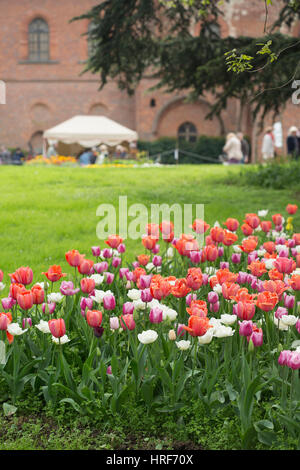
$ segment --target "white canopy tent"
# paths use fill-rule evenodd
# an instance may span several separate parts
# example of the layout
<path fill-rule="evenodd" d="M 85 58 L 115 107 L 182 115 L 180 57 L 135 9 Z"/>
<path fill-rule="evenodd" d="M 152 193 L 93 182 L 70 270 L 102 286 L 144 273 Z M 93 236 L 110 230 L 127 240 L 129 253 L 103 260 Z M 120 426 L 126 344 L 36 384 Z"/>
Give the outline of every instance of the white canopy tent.
<path fill-rule="evenodd" d="M 105 144 L 111 147 L 118 145 L 124 142 L 134 142 L 138 140 L 138 133 L 106 117 L 102 116 L 98 116 L 78 115 L 44 132 L 43 137 L 50 144 L 54 142 L 60 142 L 69 145 L 76 144 L 86 148 L 89 148 Z"/>

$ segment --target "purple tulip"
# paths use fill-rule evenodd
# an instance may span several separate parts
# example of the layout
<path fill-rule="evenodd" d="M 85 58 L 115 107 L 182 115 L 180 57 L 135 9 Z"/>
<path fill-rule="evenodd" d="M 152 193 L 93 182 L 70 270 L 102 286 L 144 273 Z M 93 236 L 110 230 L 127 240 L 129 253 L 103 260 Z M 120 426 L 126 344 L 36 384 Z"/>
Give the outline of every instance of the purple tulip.
<path fill-rule="evenodd" d="M 112 261 L 112 265 L 114 268 L 118 268 L 121 264 L 122 261 L 120 257 L 114 257 Z"/>
<path fill-rule="evenodd" d="M 152 251 L 153 254 L 155 255 L 159 253 L 160 249 L 160 245 L 158 244 L 156 244 Z"/>
<path fill-rule="evenodd" d="M 182 324 L 178 324 L 177 329 L 177 336 L 179 337 L 184 336 L 185 332 L 185 329 L 183 327 L 186 325 Z"/>
<path fill-rule="evenodd" d="M 288 258 L 289 256 L 289 252 L 287 248 L 283 249 L 281 249 L 278 254 L 278 257 Z M 292 252 L 293 254 L 293 249 Z M 293 255 L 294 256 L 297 254 Z"/>
<path fill-rule="evenodd" d="M 118 246 L 117 251 L 120 253 L 124 253 L 126 250 L 126 248 L 124 244 L 122 243 Z"/>
<path fill-rule="evenodd" d="M 300 334 L 300 319 L 298 319 L 295 325 L 296 328 L 299 334 Z"/>
<path fill-rule="evenodd" d="M 251 252 L 248 256 L 248 264 L 250 264 L 258 258 L 257 251 L 255 251 Z"/>
<path fill-rule="evenodd" d="M 57 305 L 53 302 L 51 303 L 46 303 L 48 304 L 44 303 L 42 305 L 42 310 L 44 314 L 46 313 L 51 315 L 52 314 L 54 313 L 56 306 Z"/>
<path fill-rule="evenodd" d="M 281 223 L 280 225 L 276 225 L 275 228 L 275 229 L 277 232 L 281 232 L 283 228 L 283 226 Z M 284 243 L 285 242 L 281 243 L 284 244 Z"/>
<path fill-rule="evenodd" d="M 98 257 L 100 256 L 101 252 L 101 250 L 99 246 L 95 246 L 91 247 L 91 248 L 93 256 Z"/>
<path fill-rule="evenodd" d="M 283 315 L 288 315 L 288 311 L 287 308 L 283 307 L 278 307 L 275 313 L 275 317 L 278 319 L 281 319 Z"/>
<path fill-rule="evenodd" d="M 92 309 L 93 305 L 93 299 L 89 298 L 91 297 L 85 298 L 87 297 L 81 297 L 80 306 L 82 310 L 85 310 L 87 307 L 90 311 Z"/>
<path fill-rule="evenodd" d="M 108 259 L 112 257 L 113 255 L 112 250 L 108 248 L 106 248 L 102 250 L 101 254 L 104 258 Z"/>
<path fill-rule="evenodd" d="M 100 338 L 102 336 L 104 332 L 104 328 L 100 326 L 101 327 L 97 327 L 93 328 L 95 337 Z"/>
<path fill-rule="evenodd" d="M 219 297 L 217 293 L 213 291 L 210 291 L 208 294 L 207 299 L 209 303 L 213 304 L 219 301 Z"/>
<path fill-rule="evenodd" d="M 150 287 L 151 279 L 152 279 L 152 275 L 141 275 L 139 279 L 139 288 L 142 289 L 146 289 Z"/>
<path fill-rule="evenodd" d="M 72 281 L 63 281 L 61 284 L 60 288 L 60 292 L 64 295 L 67 296 L 71 296 L 77 294 L 80 290 L 80 288 L 78 288 L 74 289 L 74 285 Z"/>
<path fill-rule="evenodd" d="M 277 237 L 279 238 L 276 238 L 275 243 L 277 245 L 284 245 L 285 243 L 285 238 L 281 237 Z"/>
<path fill-rule="evenodd" d="M 134 261 L 132 264 L 133 268 L 135 269 L 139 267 L 140 266 L 138 261 Z"/>
<path fill-rule="evenodd" d="M 109 310 L 113 310 L 115 308 L 116 304 L 115 298 L 113 294 L 106 294 L 103 298 L 103 305 L 104 309 Z"/>
<path fill-rule="evenodd" d="M 125 274 L 127 281 L 134 281 L 135 277 L 133 272 L 129 271 L 125 273 Z"/>
<path fill-rule="evenodd" d="M 241 261 L 241 253 L 233 253 L 231 257 L 232 262 L 235 264 L 239 264 Z"/>
<path fill-rule="evenodd" d="M 216 303 L 210 303 L 209 306 L 211 312 L 214 313 L 218 312 L 220 307 L 220 303 L 218 302 L 214 302 Z"/>
<path fill-rule="evenodd" d="M 220 269 L 229 269 L 229 262 L 227 262 L 223 261 L 225 262 L 220 262 Z"/>
<path fill-rule="evenodd" d="M 105 280 L 108 285 L 112 284 L 114 280 L 114 274 L 109 272 L 103 272 Z"/>
<path fill-rule="evenodd" d="M 191 293 L 187 295 L 186 300 L 186 304 L 189 308 L 190 307 L 192 300 L 197 300 L 197 295 L 195 294 L 191 294 Z"/>
<path fill-rule="evenodd" d="M 154 324 L 157 323 L 161 323 L 163 318 L 163 311 L 159 307 L 155 307 L 150 310 L 149 318 L 150 322 Z"/>
<path fill-rule="evenodd" d="M 201 253 L 198 251 L 191 251 L 189 255 L 190 259 L 193 264 L 199 264 L 201 261 Z"/>
<path fill-rule="evenodd" d="M 153 258 L 152 263 L 153 261 L 154 266 L 156 266 L 157 267 L 162 265 L 162 257 L 160 256 L 155 255 Z"/>
<path fill-rule="evenodd" d="M 291 295 L 286 295 L 288 294 L 284 293 L 284 306 L 289 309 L 293 309 L 294 308 L 295 300 L 295 296 Z"/>
<path fill-rule="evenodd" d="M 94 269 L 98 274 L 102 274 L 103 272 L 107 271 L 108 267 L 108 263 L 105 261 L 102 262 L 94 264 Z"/>
<path fill-rule="evenodd" d="M 129 268 L 120 268 L 119 273 L 120 278 L 122 279 L 125 275 L 125 274 L 129 272 Z"/>
<path fill-rule="evenodd" d="M 239 332 L 240 336 L 246 336 L 246 337 L 251 335 L 253 331 L 253 327 L 252 329 L 253 324 L 251 320 L 249 321 L 246 320 L 242 322 L 239 322 L 240 328 L 239 327 Z"/>
<path fill-rule="evenodd" d="M 4 298 L 1 300 L 3 309 L 5 310 L 9 310 L 16 304 L 16 300 L 9 296 L 10 297 Z"/>
<path fill-rule="evenodd" d="M 146 303 L 148 303 L 152 301 L 153 299 L 153 297 L 149 288 L 145 289 L 144 288 L 141 292 L 141 300 Z"/>
<path fill-rule="evenodd" d="M 296 245 L 296 241 L 293 239 L 288 239 L 288 244 L 289 248 L 294 248 Z"/>
<path fill-rule="evenodd" d="M 248 273 L 240 271 L 239 271 L 237 279 L 237 283 L 240 284 L 244 284 L 248 282 Z"/>
<path fill-rule="evenodd" d="M 278 364 L 282 366 L 287 364 L 289 358 L 292 353 L 292 351 L 288 350 L 282 350 L 280 354 L 278 360 Z"/>
<path fill-rule="evenodd" d="M 223 257 L 224 253 L 224 247 L 219 247 L 218 250 L 218 257 Z"/>
<path fill-rule="evenodd" d="M 135 306 L 134 305 L 132 302 L 128 302 L 124 303 L 122 308 L 123 310 L 123 315 L 129 314 L 133 314 Z"/>
<path fill-rule="evenodd" d="M 262 331 L 256 332 L 258 331 L 253 331 L 253 332 L 250 337 L 250 340 L 252 340 L 254 346 L 257 347 L 261 346 L 263 343 L 263 333 Z"/>

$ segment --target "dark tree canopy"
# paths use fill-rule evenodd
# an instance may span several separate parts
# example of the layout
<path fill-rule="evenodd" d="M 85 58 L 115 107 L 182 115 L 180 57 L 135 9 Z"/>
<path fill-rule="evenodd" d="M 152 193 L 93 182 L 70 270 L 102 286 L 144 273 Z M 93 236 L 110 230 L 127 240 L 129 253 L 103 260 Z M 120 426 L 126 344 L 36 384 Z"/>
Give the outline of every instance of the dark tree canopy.
<path fill-rule="evenodd" d="M 130 94 L 134 93 L 135 87 L 144 76 L 150 76 L 157 79 L 156 88 L 162 88 L 167 91 L 175 91 L 184 90 L 190 93 L 191 98 L 195 98 L 207 92 L 213 92 L 215 100 L 208 117 L 219 116 L 230 98 L 238 98 L 242 106 L 250 104 L 254 116 L 259 113 L 263 117 L 270 111 L 276 114 L 292 95 L 292 83 L 300 67 L 300 42 L 287 35 L 283 35 L 278 32 L 278 26 L 284 23 L 290 26 L 293 20 L 300 17 L 300 0 L 295 0 L 293 6 L 289 0 L 285 0 L 277 21 L 269 33 L 263 34 L 263 24 L 261 38 L 245 37 L 231 37 L 221 38 L 217 32 L 218 20 L 222 13 L 218 6 L 219 0 L 207 0 L 203 10 L 203 0 L 195 0 L 187 7 L 182 0 L 174 0 L 171 7 L 158 0 L 105 0 L 80 17 L 73 20 L 87 19 L 92 20 L 95 26 L 92 32 L 95 49 L 87 63 L 86 70 L 100 74 L 100 87 L 104 86 L 109 79 L 115 79 L 120 87 Z M 230 57 L 226 56 L 231 50 L 235 55 L 233 61 L 237 64 L 245 60 L 246 67 L 243 73 L 236 73 L 233 69 L 229 71 Z M 192 26 L 197 22 L 201 23 L 199 36 L 192 35 Z"/>

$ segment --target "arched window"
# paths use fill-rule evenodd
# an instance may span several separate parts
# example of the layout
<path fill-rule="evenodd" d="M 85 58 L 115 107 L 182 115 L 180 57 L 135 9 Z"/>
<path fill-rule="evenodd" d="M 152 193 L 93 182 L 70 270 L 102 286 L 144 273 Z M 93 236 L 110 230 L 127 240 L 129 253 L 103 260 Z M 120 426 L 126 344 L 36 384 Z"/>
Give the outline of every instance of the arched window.
<path fill-rule="evenodd" d="M 93 20 L 89 23 L 88 30 L 88 56 L 90 57 L 95 53 L 96 49 L 96 44 L 93 34 L 97 26 L 96 25 Z"/>
<path fill-rule="evenodd" d="M 186 122 L 181 125 L 180 126 L 178 130 L 178 139 L 180 140 L 184 140 L 190 142 L 196 142 L 197 138 L 197 131 L 196 127 L 193 123 L 189 122 Z"/>
<path fill-rule="evenodd" d="M 49 28 L 47 22 L 41 18 L 36 18 L 30 23 L 29 28 L 29 60 L 36 62 L 45 62 L 49 60 Z"/>

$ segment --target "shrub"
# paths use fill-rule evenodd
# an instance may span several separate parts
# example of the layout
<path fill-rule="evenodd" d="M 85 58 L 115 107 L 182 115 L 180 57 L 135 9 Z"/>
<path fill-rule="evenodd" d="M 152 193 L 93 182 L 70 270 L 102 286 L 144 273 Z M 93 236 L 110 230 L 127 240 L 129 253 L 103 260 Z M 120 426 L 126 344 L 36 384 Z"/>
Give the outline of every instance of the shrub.
<path fill-rule="evenodd" d="M 236 184 L 246 184 L 252 186 L 266 187 L 276 189 L 284 189 L 299 184 L 300 176 L 300 161 L 292 161 L 287 163 L 277 162 L 276 161 L 271 163 L 260 165 L 254 168 L 243 169 L 240 174 L 236 179 Z"/>
<path fill-rule="evenodd" d="M 218 157 L 222 152 L 225 141 L 224 137 L 212 137 L 203 135 L 199 137 L 195 143 L 191 143 L 186 141 L 181 141 L 178 143 L 176 138 L 170 137 L 162 137 L 153 142 L 145 141 L 138 141 L 138 147 L 139 151 L 145 151 L 149 153 L 150 158 L 162 154 L 160 158 L 161 163 L 170 164 L 175 164 L 174 153 L 172 152 L 165 154 L 162 153 L 174 149 L 179 145 L 179 150 L 183 150 L 179 157 L 179 163 L 190 163 L 194 164 L 205 163 L 210 163 L 208 159 L 211 159 L 211 163 L 218 163 Z M 189 152 L 189 154 L 183 152 Z M 191 155 L 193 153 L 196 155 Z M 202 156 L 206 158 L 201 158 Z"/>

